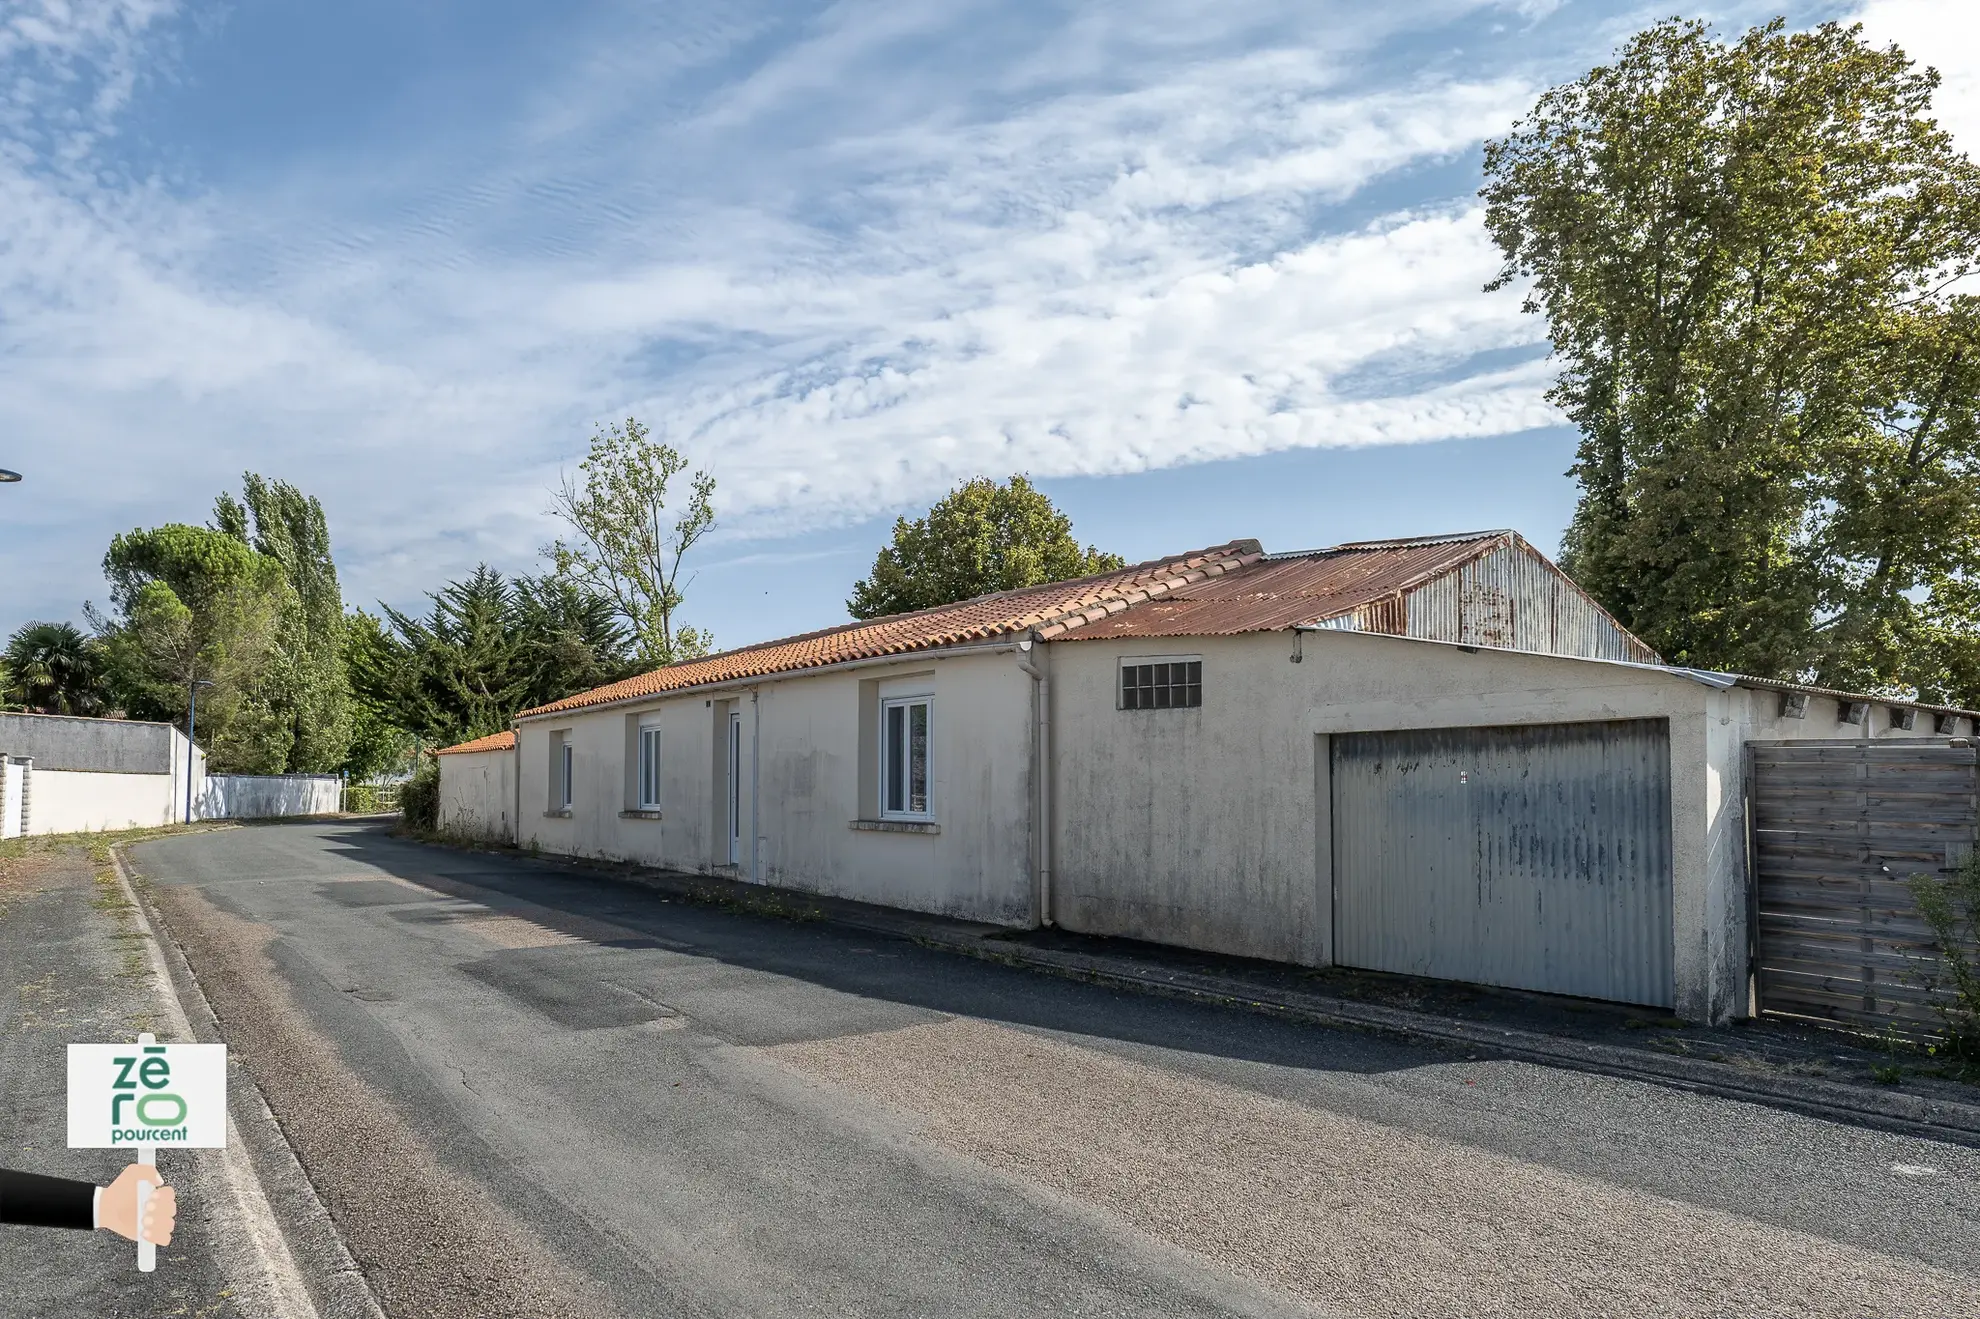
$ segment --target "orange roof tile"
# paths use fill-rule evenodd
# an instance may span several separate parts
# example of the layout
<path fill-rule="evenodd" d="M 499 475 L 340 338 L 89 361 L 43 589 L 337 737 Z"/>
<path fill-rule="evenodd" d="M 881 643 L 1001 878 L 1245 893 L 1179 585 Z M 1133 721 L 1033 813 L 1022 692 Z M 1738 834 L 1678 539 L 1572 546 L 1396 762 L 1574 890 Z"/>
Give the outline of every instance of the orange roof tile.
<path fill-rule="evenodd" d="M 434 754 L 439 755 L 462 754 L 512 749 L 516 743 L 516 733 L 512 730 L 503 731 L 437 750 Z"/>
<path fill-rule="evenodd" d="M 1047 638 L 1081 622 L 1098 619 L 1258 561 L 1263 553 L 1256 540 L 1240 540 L 1183 555 L 1136 565 L 1110 573 L 993 594 L 930 609 L 847 624 L 680 663 L 522 712 L 522 719 L 690 688 L 1002 637 L 1034 629 Z"/>

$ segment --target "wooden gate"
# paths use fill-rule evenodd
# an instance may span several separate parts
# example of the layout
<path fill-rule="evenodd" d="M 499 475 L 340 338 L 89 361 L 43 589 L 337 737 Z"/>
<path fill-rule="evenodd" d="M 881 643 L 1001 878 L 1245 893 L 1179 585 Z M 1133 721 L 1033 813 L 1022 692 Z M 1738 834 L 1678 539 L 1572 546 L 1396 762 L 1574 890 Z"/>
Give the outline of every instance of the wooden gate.
<path fill-rule="evenodd" d="M 1908 879 L 1919 872 L 1940 876 L 1959 866 L 1971 852 L 1980 815 L 1980 768 L 1974 747 L 1962 740 L 1908 739 L 1880 741 L 1752 743 L 1747 747 L 1752 919 L 1758 1005 L 1762 1012 L 1825 1020 L 1875 1031 L 1930 1033 L 1938 1024 L 1927 985 L 1938 963 L 1937 947 L 1910 894 Z"/>

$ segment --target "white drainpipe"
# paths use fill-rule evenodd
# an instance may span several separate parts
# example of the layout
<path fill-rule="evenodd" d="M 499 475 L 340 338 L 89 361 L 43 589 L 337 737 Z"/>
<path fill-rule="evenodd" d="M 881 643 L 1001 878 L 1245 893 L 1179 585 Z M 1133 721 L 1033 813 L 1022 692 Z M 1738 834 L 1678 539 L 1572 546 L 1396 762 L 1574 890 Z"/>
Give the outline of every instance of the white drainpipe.
<path fill-rule="evenodd" d="M 1053 926 L 1051 874 L 1051 801 L 1050 678 L 1031 658 L 1032 640 L 1018 643 L 1017 656 L 1020 668 L 1033 679 L 1036 717 L 1033 733 L 1033 746 L 1037 780 L 1037 795 L 1034 807 L 1038 845 L 1037 918 L 1040 927 Z"/>
<path fill-rule="evenodd" d="M 761 884 L 762 880 L 760 861 L 760 777 L 759 773 L 760 757 L 760 721 L 759 692 L 753 687 L 750 693 L 752 702 L 751 765 L 751 870 L 752 882 Z"/>

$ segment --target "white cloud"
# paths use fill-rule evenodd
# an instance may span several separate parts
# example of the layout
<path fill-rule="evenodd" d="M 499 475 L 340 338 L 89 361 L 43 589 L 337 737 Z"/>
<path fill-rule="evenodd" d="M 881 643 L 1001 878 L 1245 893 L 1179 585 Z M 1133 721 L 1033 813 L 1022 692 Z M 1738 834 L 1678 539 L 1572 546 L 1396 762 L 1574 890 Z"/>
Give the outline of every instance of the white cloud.
<path fill-rule="evenodd" d="M 1260 4 L 1246 22 L 1185 5 L 1128 45 L 1160 55 L 1134 65 L 1118 33 L 1056 47 L 1049 32 L 981 67 L 921 68 L 842 123 L 819 110 L 865 84 L 873 61 L 952 30 L 953 13 L 840 7 L 798 45 L 648 123 L 621 78 L 587 101 L 573 81 L 518 92 L 516 116 L 467 150 L 415 140 L 359 172 L 301 165 L 283 178 L 201 191 L 49 167 L 66 146 L 43 130 L 66 116 L 100 134 L 143 69 L 140 37 L 164 4 L 45 4 L 72 25 L 0 40 L 0 69 L 42 70 L 0 165 L 0 422 L 35 481 L 5 507 L 33 537 L 0 541 L 0 573 L 37 584 L 30 610 L 66 612 L 97 585 L 92 565 L 109 535 L 137 523 L 202 518 L 211 495 L 249 468 L 294 478 L 326 499 L 354 598 L 404 598 L 483 557 L 522 568 L 549 531 L 540 517 L 553 467 L 579 448 L 593 418 L 638 411 L 718 471 L 725 519 L 735 531 L 798 531 L 919 501 L 974 471 L 1099 475 L 1287 449 L 1503 434 L 1550 423 L 1537 320 L 1480 288 L 1497 264 L 1475 210 L 1441 174 L 1528 102 L 1531 83 L 1489 59 L 1469 78 L 1434 60 L 1376 80 L 1361 69 L 1402 18 Z M 668 45 L 663 57 L 683 78 L 768 30 L 739 9 Z M 623 34 L 586 69 L 637 67 Z"/>
<path fill-rule="evenodd" d="M 1872 0 L 1853 16 L 1863 24 L 1865 38 L 1877 43 L 1896 42 L 1916 63 L 1936 68 L 1943 79 L 1933 102 L 1940 123 L 1969 156 L 1980 157 L 1980 6 L 1963 0 Z"/>

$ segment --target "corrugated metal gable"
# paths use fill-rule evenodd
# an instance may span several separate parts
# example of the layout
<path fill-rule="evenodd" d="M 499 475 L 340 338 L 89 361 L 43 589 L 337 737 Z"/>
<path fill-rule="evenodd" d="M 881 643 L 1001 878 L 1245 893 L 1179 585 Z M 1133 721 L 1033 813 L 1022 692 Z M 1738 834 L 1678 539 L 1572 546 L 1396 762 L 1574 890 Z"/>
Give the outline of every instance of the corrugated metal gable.
<path fill-rule="evenodd" d="M 1623 628 L 1561 572 L 1523 540 L 1510 536 L 1504 543 L 1405 594 L 1405 636 L 1470 645 L 1644 663 L 1660 662 L 1655 652 Z M 1390 627 L 1364 627 L 1371 631 L 1390 631 Z"/>
<path fill-rule="evenodd" d="M 1062 634 L 1070 640 L 1225 635 L 1303 627 L 1359 631 L 1496 648 L 1645 663 L 1659 663 L 1656 652 L 1629 633 L 1532 546 L 1511 531 L 1495 531 L 1417 540 L 1355 543 L 1297 555 L 1278 555 L 1101 618 L 1070 624 Z"/>

